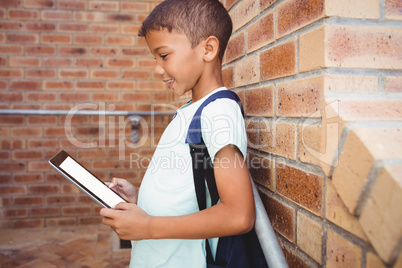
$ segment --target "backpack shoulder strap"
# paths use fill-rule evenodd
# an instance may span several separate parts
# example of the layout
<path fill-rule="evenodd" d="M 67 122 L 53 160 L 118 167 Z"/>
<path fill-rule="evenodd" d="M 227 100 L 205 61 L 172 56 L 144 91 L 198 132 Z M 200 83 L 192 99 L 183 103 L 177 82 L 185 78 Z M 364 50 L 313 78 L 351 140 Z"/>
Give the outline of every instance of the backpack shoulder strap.
<path fill-rule="evenodd" d="M 201 143 L 202 136 L 201 129 L 201 118 L 202 110 L 210 103 L 216 100 L 216 99 L 225 98 L 231 99 L 237 102 L 239 105 L 241 109 L 242 114 L 244 117 L 244 112 L 240 99 L 236 93 L 232 91 L 228 90 L 222 90 L 213 94 L 206 99 L 200 106 L 195 113 L 190 123 L 186 138 L 186 143 L 190 143 L 199 144 Z"/>

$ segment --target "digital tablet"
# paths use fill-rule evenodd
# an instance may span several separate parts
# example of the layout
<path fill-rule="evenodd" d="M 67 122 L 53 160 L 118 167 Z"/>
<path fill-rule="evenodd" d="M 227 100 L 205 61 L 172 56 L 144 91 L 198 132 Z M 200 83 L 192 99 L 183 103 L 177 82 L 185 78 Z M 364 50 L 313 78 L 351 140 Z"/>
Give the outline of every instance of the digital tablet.
<path fill-rule="evenodd" d="M 75 185 L 81 190 L 102 206 L 108 208 L 114 208 L 119 202 L 127 202 L 108 187 L 108 186 L 80 164 L 67 153 L 63 150 L 62 150 L 49 160 L 50 165 L 54 168 Z"/>

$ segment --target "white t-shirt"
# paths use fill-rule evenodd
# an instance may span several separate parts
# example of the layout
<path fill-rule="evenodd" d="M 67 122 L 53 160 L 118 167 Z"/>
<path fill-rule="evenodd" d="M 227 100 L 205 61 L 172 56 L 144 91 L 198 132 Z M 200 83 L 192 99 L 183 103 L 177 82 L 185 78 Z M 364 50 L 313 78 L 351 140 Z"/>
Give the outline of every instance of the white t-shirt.
<path fill-rule="evenodd" d="M 194 188 L 192 165 L 189 146 L 185 141 L 189 125 L 195 112 L 207 97 L 220 90 L 228 90 L 225 88 L 219 88 L 195 103 L 185 105 L 179 109 L 176 116 L 166 128 L 159 142 L 142 182 L 138 199 L 138 206 L 150 215 L 157 216 L 173 216 L 190 214 L 199 211 Z M 189 268 L 206 267 L 205 239 L 162 239 L 158 240 L 152 240 L 132 241 L 132 248 L 130 268 L 152 268 L 156 267 Z M 220 149 L 229 144 L 236 145 L 242 153 L 244 158 L 246 157 L 247 143 L 244 120 L 239 106 L 235 101 L 228 99 L 217 99 L 206 106 L 203 110 L 201 117 L 202 136 L 212 160 Z M 218 239 L 211 239 L 212 249 L 214 255 Z"/>

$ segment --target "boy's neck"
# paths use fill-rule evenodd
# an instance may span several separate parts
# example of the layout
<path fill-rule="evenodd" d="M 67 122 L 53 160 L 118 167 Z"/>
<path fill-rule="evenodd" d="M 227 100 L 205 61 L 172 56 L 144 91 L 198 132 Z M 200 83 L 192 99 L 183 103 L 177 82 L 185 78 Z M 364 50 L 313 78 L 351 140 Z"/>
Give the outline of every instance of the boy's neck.
<path fill-rule="evenodd" d="M 223 80 L 222 77 L 221 64 L 219 60 L 218 62 L 214 64 L 209 66 L 211 68 L 206 68 L 206 69 L 199 82 L 192 90 L 192 103 L 193 103 L 201 99 L 213 91 L 219 88 L 224 86 Z"/>

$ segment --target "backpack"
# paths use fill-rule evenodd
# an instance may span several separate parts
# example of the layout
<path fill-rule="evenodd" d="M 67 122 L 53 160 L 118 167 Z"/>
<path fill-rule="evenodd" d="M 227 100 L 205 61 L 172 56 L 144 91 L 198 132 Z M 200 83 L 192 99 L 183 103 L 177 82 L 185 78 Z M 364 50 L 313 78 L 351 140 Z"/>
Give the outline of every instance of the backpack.
<path fill-rule="evenodd" d="M 239 97 L 233 91 L 223 90 L 215 93 L 206 99 L 201 105 L 195 113 L 190 125 L 185 142 L 189 144 L 192 161 L 194 182 L 198 206 L 200 210 L 206 209 L 206 191 L 205 180 L 211 197 L 211 206 L 215 205 L 219 200 L 219 195 L 215 180 L 213 166 L 212 162 L 202 137 L 201 130 L 201 115 L 203 108 L 213 101 L 220 98 L 228 98 L 236 101 L 239 105 L 244 117 L 244 112 Z M 208 240 L 206 240 L 207 264 L 207 268 L 217 268 L 221 267 L 230 268 L 264 268 L 268 267 L 267 263 L 260 244 L 254 228 L 249 232 L 244 234 L 223 237 L 219 237 L 215 259 L 214 261 L 212 255 Z"/>

